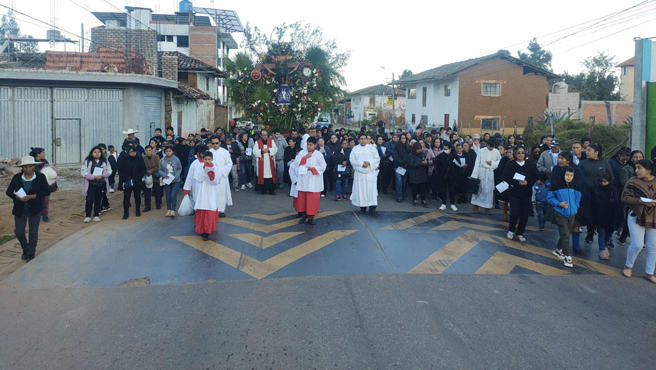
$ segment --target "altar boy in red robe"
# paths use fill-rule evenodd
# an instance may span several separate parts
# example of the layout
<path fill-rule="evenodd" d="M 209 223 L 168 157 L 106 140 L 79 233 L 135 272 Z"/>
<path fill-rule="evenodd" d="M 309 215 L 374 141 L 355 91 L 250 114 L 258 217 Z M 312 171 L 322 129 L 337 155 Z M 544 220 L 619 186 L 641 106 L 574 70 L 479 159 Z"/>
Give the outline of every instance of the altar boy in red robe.
<path fill-rule="evenodd" d="M 213 163 L 213 154 L 208 151 L 203 154 L 203 166 L 195 171 L 194 176 L 194 201 L 195 217 L 194 221 L 196 233 L 202 236 L 204 241 L 208 240 L 211 233 L 217 230 L 217 225 L 219 220 L 218 203 L 218 188 L 221 177 L 216 174 L 216 169 Z"/>
<path fill-rule="evenodd" d="M 326 168 L 326 163 L 323 154 L 315 150 L 316 146 L 316 138 L 311 137 L 307 139 L 306 148 L 302 150 L 296 158 L 294 164 L 297 168 L 296 172 L 298 196 L 295 207 L 296 211 L 302 214 L 298 224 L 304 223 L 307 219 L 310 226 L 315 224 L 314 218 L 318 214 L 320 199 L 320 194 L 324 189 L 323 178 L 323 174 Z"/>

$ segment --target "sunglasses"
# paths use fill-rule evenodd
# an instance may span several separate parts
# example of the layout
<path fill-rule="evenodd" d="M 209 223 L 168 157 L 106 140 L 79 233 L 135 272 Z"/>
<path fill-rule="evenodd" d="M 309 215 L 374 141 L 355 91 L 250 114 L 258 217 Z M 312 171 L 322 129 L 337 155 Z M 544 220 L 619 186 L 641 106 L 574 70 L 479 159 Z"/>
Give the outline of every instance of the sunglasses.
<path fill-rule="evenodd" d="M 221 143 L 219 142 L 212 142 L 213 145 L 218 145 Z"/>

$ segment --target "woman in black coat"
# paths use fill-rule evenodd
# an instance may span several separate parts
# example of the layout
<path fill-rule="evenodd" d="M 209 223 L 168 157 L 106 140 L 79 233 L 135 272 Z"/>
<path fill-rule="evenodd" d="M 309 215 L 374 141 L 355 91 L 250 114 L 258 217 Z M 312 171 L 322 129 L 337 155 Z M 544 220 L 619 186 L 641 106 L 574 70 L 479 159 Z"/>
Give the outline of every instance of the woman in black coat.
<path fill-rule="evenodd" d="M 408 181 L 412 188 L 412 200 L 414 206 L 418 206 L 417 195 L 420 196 L 423 207 L 427 208 L 428 204 L 426 201 L 426 188 L 428 180 L 427 169 L 428 162 L 425 154 L 420 143 L 416 142 L 412 147 L 412 153 L 407 155 L 406 158 Z"/>
<path fill-rule="evenodd" d="M 401 202 L 405 197 L 406 186 L 408 176 L 407 172 L 403 175 L 399 174 L 397 171 L 399 167 L 407 169 L 406 158 L 411 152 L 406 136 L 405 139 L 402 135 L 394 148 L 392 156 L 396 182 L 396 198 L 397 202 Z"/>
<path fill-rule="evenodd" d="M 532 186 L 538 179 L 538 172 L 536 166 L 530 161 L 525 160 L 527 152 L 524 146 L 516 149 L 514 156 L 514 160 L 508 162 L 504 170 L 502 180 L 509 184 L 509 188 L 507 190 L 510 203 L 511 213 L 509 220 L 509 230 L 506 237 L 511 240 L 516 237 L 521 242 L 527 242 L 523 236 L 532 206 Z M 519 180 L 515 179 L 517 175 L 523 176 L 524 180 Z"/>
<path fill-rule="evenodd" d="M 134 194 L 135 204 L 135 213 L 136 217 L 140 217 L 140 212 L 141 198 L 140 196 L 143 185 L 143 178 L 146 173 L 145 163 L 142 157 L 137 155 L 136 148 L 130 147 L 124 160 L 121 161 L 119 167 L 119 189 L 124 192 L 123 202 L 124 212 L 123 219 L 127 219 L 129 215 L 130 201 L 130 197 L 132 193 Z"/>
<path fill-rule="evenodd" d="M 449 191 L 459 198 L 457 198 L 457 203 L 467 203 L 466 196 L 468 178 L 471 174 L 474 163 L 471 161 L 471 157 L 464 152 L 462 144 L 458 143 L 455 143 L 449 157 L 448 164 L 448 168 L 447 181 L 449 185 Z M 452 204 L 450 208 L 454 211 L 458 210 L 456 206 Z M 457 161 L 460 165 L 456 164 Z"/>
<path fill-rule="evenodd" d="M 43 174 L 35 172 L 35 166 L 41 162 L 36 162 L 32 156 L 26 156 L 21 159 L 21 173 L 14 175 L 6 191 L 6 195 L 13 199 L 13 208 L 12 212 L 15 222 L 15 234 L 22 248 L 23 252 L 21 258 L 29 263 L 35 256 L 36 247 L 38 240 L 38 232 L 41 219 L 41 213 L 43 209 L 43 198 L 50 195 L 50 187 L 46 178 Z M 25 229 L 29 223 L 29 240 L 26 238 Z M 25 195 L 21 197 L 23 191 Z"/>
<path fill-rule="evenodd" d="M 289 163 L 294 161 L 297 155 L 300 151 L 300 146 L 296 146 L 296 141 L 290 136 L 287 140 L 288 146 L 284 148 L 284 161 L 285 169 L 283 177 L 283 182 L 289 185 L 291 190 L 291 179 L 289 175 Z"/>
<path fill-rule="evenodd" d="M 442 143 L 443 151 L 435 157 L 434 162 L 435 167 L 430 181 L 437 181 L 437 195 L 440 199 L 442 203 L 439 209 L 441 210 L 445 210 L 447 201 L 446 196 L 448 189 L 449 193 L 449 197 L 452 207 L 455 207 L 455 193 L 453 186 L 449 186 L 448 177 L 449 159 L 452 146 L 450 142 L 446 141 Z"/>

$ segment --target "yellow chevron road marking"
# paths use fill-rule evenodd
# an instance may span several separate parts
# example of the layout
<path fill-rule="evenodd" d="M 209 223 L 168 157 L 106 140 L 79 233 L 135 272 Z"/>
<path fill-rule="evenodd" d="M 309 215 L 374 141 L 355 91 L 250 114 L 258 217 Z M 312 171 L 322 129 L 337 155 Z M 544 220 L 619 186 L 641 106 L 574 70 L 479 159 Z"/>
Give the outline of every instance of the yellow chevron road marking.
<path fill-rule="evenodd" d="M 231 225 L 245 228 L 250 229 L 264 233 L 268 233 L 286 228 L 297 224 L 298 220 L 294 219 L 270 225 L 263 225 L 253 222 L 243 220 L 239 219 L 228 218 L 224 218 L 221 222 Z M 319 219 L 341 213 L 343 211 L 328 211 L 326 212 L 322 212 L 316 215 L 314 219 Z"/>
<path fill-rule="evenodd" d="M 496 252 L 475 274 L 508 274 L 512 271 L 514 267 L 519 266 L 544 275 L 565 275 L 570 274 L 570 272 L 519 257 L 502 252 Z"/>
<path fill-rule="evenodd" d="M 447 215 L 440 212 L 431 212 L 415 217 L 381 228 L 381 230 L 405 230 L 411 227 L 419 225 L 424 223 L 441 217 Z"/>
<path fill-rule="evenodd" d="M 203 241 L 197 236 L 190 236 L 172 237 L 177 240 L 209 255 L 220 260 L 229 265 L 257 279 L 261 279 L 302 258 L 330 244 L 358 231 L 359 230 L 341 230 L 339 231 L 332 231 L 315 238 L 268 259 L 262 262 L 238 252 L 230 248 L 212 241 Z"/>
<path fill-rule="evenodd" d="M 268 236 L 261 236 L 254 234 L 250 233 L 240 234 L 227 234 L 230 236 L 262 249 L 265 249 L 296 236 L 304 233 L 302 232 L 283 232 L 275 234 Z"/>
<path fill-rule="evenodd" d="M 247 214 L 243 216 L 269 221 L 272 221 L 281 218 L 292 216 L 298 214 L 295 212 L 289 212 L 287 213 L 281 213 L 272 215 L 254 214 Z"/>
<path fill-rule="evenodd" d="M 506 229 L 496 227 L 492 227 L 483 225 L 468 223 L 457 221 L 449 221 L 433 228 L 430 230 L 454 231 L 464 227 L 471 228 L 482 231 L 497 231 L 501 230 L 502 231 Z"/>

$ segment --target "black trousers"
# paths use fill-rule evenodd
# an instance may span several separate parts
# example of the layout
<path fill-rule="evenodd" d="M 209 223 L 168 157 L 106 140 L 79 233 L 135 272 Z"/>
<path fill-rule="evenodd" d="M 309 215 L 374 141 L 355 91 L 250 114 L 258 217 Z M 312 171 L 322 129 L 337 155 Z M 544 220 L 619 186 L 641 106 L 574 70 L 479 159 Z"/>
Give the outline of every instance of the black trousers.
<path fill-rule="evenodd" d="M 438 190 L 438 196 L 442 201 L 445 206 L 447 202 L 446 194 L 448 189 L 449 197 L 449 201 L 451 205 L 455 205 L 455 185 L 453 182 L 443 178 L 439 178 L 437 182 Z"/>
<path fill-rule="evenodd" d="M 101 208 L 102 204 L 106 191 L 106 186 L 103 182 L 103 185 L 99 186 L 91 186 L 91 184 L 87 190 L 85 205 L 85 217 L 92 217 L 92 209 L 93 211 L 93 217 L 96 217 L 100 215 Z"/>
<path fill-rule="evenodd" d="M 417 196 L 418 194 L 422 202 L 426 200 L 426 191 L 427 183 L 419 183 L 417 184 L 411 184 L 412 192 L 412 198 L 413 202 L 417 200 Z"/>
<path fill-rule="evenodd" d="M 150 208 L 152 203 L 152 197 L 154 194 L 156 207 L 161 207 L 163 194 L 163 188 L 158 184 L 159 180 L 157 180 L 153 185 L 153 187 L 149 189 L 144 184 L 143 188 L 145 205 L 146 208 Z"/>
<path fill-rule="evenodd" d="M 130 189 L 124 190 L 123 205 L 125 214 L 129 214 L 130 202 L 130 198 L 134 193 L 135 206 L 136 210 L 140 212 L 141 200 L 141 196 L 140 198 L 142 184 L 136 184 Z"/>
<path fill-rule="evenodd" d="M 15 234 L 21 246 L 24 255 L 28 258 L 34 258 L 38 239 L 39 226 L 41 219 L 41 212 L 33 216 L 29 216 L 27 211 L 24 211 L 21 217 L 14 216 L 15 222 Z M 29 223 L 29 242 L 26 236 L 25 230 Z"/>
<path fill-rule="evenodd" d="M 509 231 L 523 236 L 529 216 L 530 209 L 532 208 L 531 196 L 517 197 L 509 194 L 510 205 L 511 209 L 511 214 L 509 220 Z"/>
<path fill-rule="evenodd" d="M 392 185 L 392 189 L 395 190 L 396 186 L 395 182 L 393 165 L 391 163 L 381 167 L 382 177 L 382 192 L 386 192 L 390 185 L 391 184 Z"/>

